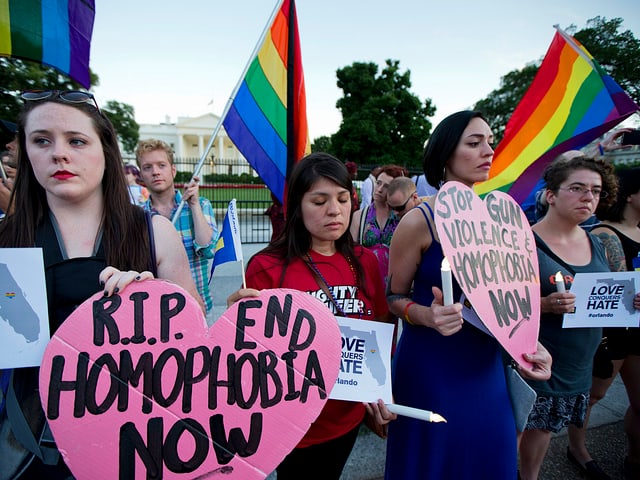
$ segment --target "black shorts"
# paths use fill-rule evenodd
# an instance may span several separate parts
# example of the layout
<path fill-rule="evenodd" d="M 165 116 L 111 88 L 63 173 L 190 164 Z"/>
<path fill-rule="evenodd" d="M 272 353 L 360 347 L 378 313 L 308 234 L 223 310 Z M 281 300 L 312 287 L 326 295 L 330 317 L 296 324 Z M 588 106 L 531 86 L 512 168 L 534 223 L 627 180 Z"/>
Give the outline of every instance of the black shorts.
<path fill-rule="evenodd" d="M 603 338 L 594 357 L 593 370 L 593 376 L 604 379 L 612 377 L 613 369 L 612 360 L 621 360 L 630 355 L 640 355 L 640 328 L 615 328 L 607 327 L 603 329 Z"/>

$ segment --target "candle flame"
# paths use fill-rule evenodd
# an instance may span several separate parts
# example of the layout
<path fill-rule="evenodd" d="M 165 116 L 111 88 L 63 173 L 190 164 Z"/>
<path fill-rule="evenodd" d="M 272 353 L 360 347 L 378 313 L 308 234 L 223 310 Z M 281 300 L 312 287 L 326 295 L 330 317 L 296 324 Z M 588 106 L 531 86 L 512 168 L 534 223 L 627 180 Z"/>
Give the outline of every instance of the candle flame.
<path fill-rule="evenodd" d="M 441 270 L 451 270 L 450 264 L 447 258 L 448 257 L 444 257 L 441 263 Z"/>
<path fill-rule="evenodd" d="M 555 275 L 555 283 L 564 282 L 564 278 L 561 272 L 562 271 L 558 271 Z"/>

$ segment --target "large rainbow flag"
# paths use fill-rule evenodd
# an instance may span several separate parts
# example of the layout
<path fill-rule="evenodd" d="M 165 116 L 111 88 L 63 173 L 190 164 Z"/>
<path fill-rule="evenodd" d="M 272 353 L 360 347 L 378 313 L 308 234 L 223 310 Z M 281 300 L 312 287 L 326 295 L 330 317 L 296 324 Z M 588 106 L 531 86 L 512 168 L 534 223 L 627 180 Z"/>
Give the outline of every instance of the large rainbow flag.
<path fill-rule="evenodd" d="M 272 192 L 284 203 L 286 179 L 294 164 L 310 151 L 306 110 L 306 99 L 298 27 L 294 0 L 283 0 L 276 9 L 243 78 L 237 89 L 230 108 L 224 118 L 223 124 L 227 134 Z"/>
<path fill-rule="evenodd" d="M 540 179 L 545 168 L 556 156 L 566 151 L 583 147 L 640 109 L 613 79 L 608 75 L 583 46 L 556 26 L 557 31 L 542 63 L 532 83 L 513 113 L 507 124 L 504 137 L 496 149 L 489 179 L 477 185 L 475 189 L 480 196 L 496 189 L 507 192 L 520 204 L 529 196 Z"/>
<path fill-rule="evenodd" d="M 91 85 L 89 69 L 90 48 L 95 12 L 94 0 L 0 0 L 0 55 L 38 62 L 55 68 L 88 89 Z"/>

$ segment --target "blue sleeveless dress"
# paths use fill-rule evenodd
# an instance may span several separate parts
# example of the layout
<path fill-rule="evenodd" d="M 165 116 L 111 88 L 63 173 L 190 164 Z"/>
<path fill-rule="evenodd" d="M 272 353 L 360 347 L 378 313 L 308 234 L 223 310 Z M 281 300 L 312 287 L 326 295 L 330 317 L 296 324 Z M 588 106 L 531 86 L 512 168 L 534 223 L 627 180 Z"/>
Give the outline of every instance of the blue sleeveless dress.
<path fill-rule="evenodd" d="M 506 386 L 501 349 L 496 340 L 466 322 L 455 335 L 443 336 L 434 329 L 410 325 L 405 322 L 403 332 L 395 353 L 392 369 L 394 403 L 433 411 L 443 416 L 448 423 L 430 423 L 401 416 L 389 426 L 385 475 L 386 480 L 429 479 L 471 479 L 514 480 L 517 475 L 516 429 L 511 405 Z M 432 301 L 431 285 L 441 287 L 440 266 L 443 256 L 441 245 L 435 240 L 423 255 L 414 280 L 414 301 L 429 306 Z M 454 299 L 459 299 L 461 291 L 454 278 Z M 433 237 L 432 227 L 425 212 L 421 209 Z M 425 203 L 427 209 L 433 219 L 431 208 Z"/>

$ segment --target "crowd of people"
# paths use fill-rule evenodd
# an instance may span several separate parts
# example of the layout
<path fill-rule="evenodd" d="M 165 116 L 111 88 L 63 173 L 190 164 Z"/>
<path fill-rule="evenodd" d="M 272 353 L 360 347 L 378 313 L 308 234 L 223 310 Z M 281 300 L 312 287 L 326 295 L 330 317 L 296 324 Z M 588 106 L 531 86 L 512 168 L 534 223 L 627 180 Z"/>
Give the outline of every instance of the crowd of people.
<path fill-rule="evenodd" d="M 385 479 L 454 478 L 531 479 L 538 479 L 552 433 L 568 428 L 567 458 L 588 478 L 609 479 L 585 446 L 590 408 L 603 397 L 619 372 L 630 400 L 624 423 L 629 446 L 624 467 L 629 478 L 640 478 L 640 328 L 562 328 L 563 314 L 574 311 L 577 296 L 570 289 L 576 273 L 640 270 L 640 167 L 618 171 L 605 159 L 578 152 L 563 155 L 547 166 L 538 198 L 542 205 L 532 226 L 537 250 L 540 284 L 540 331 L 536 350 L 524 355 L 532 367 L 517 370 L 537 394 L 523 432 L 517 429 L 504 367 L 510 360 L 497 340 L 465 320 L 461 303 L 445 304 L 439 266 L 444 256 L 434 219 L 435 195 L 446 182 L 457 181 L 469 187 L 488 178 L 494 151 L 492 129 L 480 112 L 460 111 L 445 118 L 434 129 L 424 149 L 422 175 L 412 177 L 401 165 L 381 165 L 371 170 L 359 193 L 354 187 L 357 166 L 324 153 L 312 153 L 296 164 L 289 179 L 285 202 L 268 212 L 275 228 L 270 243 L 247 262 L 246 287 L 229 296 L 229 304 L 268 288 L 293 288 L 319 297 L 335 315 L 379 322 L 399 322 L 402 327 L 392 361 L 392 386 L 395 403 L 442 414 L 448 424 L 436 425 L 390 412 L 382 400 L 365 404 L 330 399 L 298 445 L 276 468 L 278 480 L 301 478 L 301 472 L 313 472 L 313 478 L 339 479 L 365 419 L 387 431 Z M 129 284 L 162 277 L 181 286 L 198 301 L 210 325 L 215 321 L 208 276 L 219 233 L 210 201 L 200 195 L 197 175 L 180 191 L 175 186 L 176 169 L 171 147 L 159 139 L 141 139 L 135 152 L 137 165 L 123 165 L 114 128 L 90 93 L 78 91 L 24 91 L 24 107 L 2 153 L 0 248 L 39 247 L 43 248 L 50 327 L 52 335 L 78 305 L 100 290 L 108 297 L 123 291 Z M 38 399 L 37 367 L 0 371 L 2 398 L 14 391 L 31 426 L 31 439 L 13 430 L 3 401 L 0 405 L 0 478 L 69 478 L 71 474 L 56 449 Z M 37 455 L 28 444 L 49 439 L 53 455 Z M 463 291 L 453 278 L 454 299 L 459 299 Z M 566 290 L 557 289 L 556 272 L 562 275 Z M 635 292 L 634 308 L 640 311 L 640 293 Z"/>

